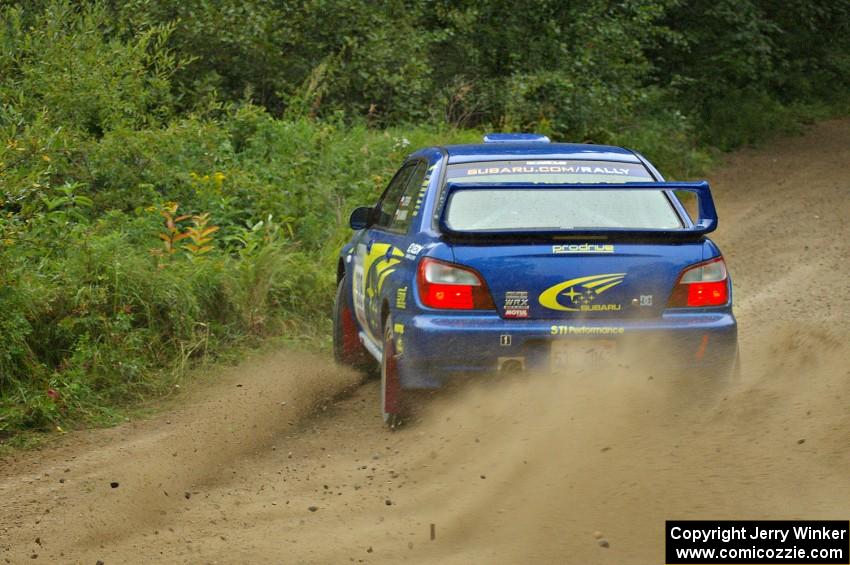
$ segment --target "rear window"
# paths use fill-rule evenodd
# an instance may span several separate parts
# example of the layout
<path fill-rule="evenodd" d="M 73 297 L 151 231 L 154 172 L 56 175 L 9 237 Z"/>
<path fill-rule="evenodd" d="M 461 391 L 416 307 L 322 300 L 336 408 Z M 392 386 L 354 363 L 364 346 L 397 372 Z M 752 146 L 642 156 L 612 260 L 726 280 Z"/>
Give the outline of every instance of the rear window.
<path fill-rule="evenodd" d="M 662 191 L 615 189 L 592 189 L 588 190 L 550 189 L 542 187 L 531 189 L 481 189 L 456 191 L 447 204 L 446 222 L 451 229 L 458 231 L 539 230 L 602 229 L 609 228 L 632 229 L 673 229 L 683 227 L 680 218 Z M 584 160 L 544 160 L 539 159 L 478 162 L 455 164 L 448 166 L 446 180 L 455 184 L 508 182 L 534 185 L 557 184 L 622 184 L 632 182 L 650 182 L 654 180 L 648 170 L 640 163 Z"/>
<path fill-rule="evenodd" d="M 476 162 L 450 165 L 447 170 L 447 181 L 456 183 L 473 182 L 515 182 L 567 184 L 572 183 L 610 183 L 649 182 L 654 180 L 642 164 L 604 161 L 572 160 L 513 160 L 509 161 Z"/>
<path fill-rule="evenodd" d="M 447 202 L 446 221 L 449 228 L 456 231 L 549 230 L 604 229 L 609 228 L 632 229 L 674 229 L 682 227 L 679 217 L 663 191 L 595 188 L 582 190 L 537 188 L 523 189 L 494 189 L 456 190 Z"/>

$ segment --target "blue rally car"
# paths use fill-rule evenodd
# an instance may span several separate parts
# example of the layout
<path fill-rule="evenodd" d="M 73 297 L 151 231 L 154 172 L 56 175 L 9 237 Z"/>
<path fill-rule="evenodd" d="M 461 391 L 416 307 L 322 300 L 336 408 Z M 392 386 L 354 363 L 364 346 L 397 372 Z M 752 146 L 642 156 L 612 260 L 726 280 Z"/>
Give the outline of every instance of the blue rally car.
<path fill-rule="evenodd" d="M 623 148 L 597 145 L 550 143 L 547 137 L 533 134 L 489 134 L 482 144 L 425 148 L 409 156 L 375 206 L 356 208 L 349 221 L 356 233 L 340 253 L 334 311 L 334 353 L 339 363 L 362 367 L 377 360 L 381 369 L 381 408 L 385 422 L 394 427 L 401 418 L 405 389 L 438 388 L 454 375 L 493 371 L 550 371 L 563 374 L 630 349 L 662 346 L 667 364 L 711 376 L 723 376 L 737 367 L 737 325 L 732 309 L 732 285 L 719 249 L 706 235 L 717 228 L 716 212 L 707 182 L 665 182 L 658 171 L 640 154 Z M 698 211 L 689 214 L 690 203 L 696 203 Z"/>

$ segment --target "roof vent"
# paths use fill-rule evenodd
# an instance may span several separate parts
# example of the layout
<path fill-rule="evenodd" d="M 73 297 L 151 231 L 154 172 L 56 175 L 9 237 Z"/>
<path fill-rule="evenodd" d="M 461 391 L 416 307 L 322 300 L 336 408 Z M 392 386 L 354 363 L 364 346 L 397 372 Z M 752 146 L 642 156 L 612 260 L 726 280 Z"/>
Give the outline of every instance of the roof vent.
<path fill-rule="evenodd" d="M 550 141 L 549 137 L 541 134 L 529 133 L 487 133 L 483 139 L 484 143 L 549 143 Z"/>

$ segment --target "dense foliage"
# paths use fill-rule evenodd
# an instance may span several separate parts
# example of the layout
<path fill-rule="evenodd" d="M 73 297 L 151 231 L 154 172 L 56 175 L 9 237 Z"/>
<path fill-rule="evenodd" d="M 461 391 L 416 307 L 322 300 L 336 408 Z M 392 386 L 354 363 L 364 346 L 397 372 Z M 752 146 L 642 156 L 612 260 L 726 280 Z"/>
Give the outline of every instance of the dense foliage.
<path fill-rule="evenodd" d="M 0 432 L 109 418 L 116 403 L 168 389 L 182 367 L 227 345 L 271 334 L 323 336 L 334 283 L 334 253 L 346 234 L 346 212 L 355 204 L 373 200 L 410 149 L 432 143 L 474 141 L 484 129 L 542 131 L 560 139 L 624 144 L 642 150 L 671 176 L 696 175 L 706 164 L 712 147 L 731 148 L 813 118 L 847 111 L 850 91 L 850 7 L 847 3 L 762 0 L 645 0 L 516 3 L 498 0 L 371 3 L 363 0 L 310 0 L 299 2 L 242 0 L 0 1 Z"/>

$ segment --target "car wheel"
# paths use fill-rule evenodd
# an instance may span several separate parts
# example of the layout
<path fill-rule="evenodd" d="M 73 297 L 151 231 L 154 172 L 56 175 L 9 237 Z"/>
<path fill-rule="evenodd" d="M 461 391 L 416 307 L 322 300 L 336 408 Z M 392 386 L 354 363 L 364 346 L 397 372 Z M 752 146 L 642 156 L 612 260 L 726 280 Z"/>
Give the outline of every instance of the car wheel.
<path fill-rule="evenodd" d="M 333 310 L 333 349 L 335 361 L 339 364 L 353 367 L 360 370 L 368 370 L 376 365 L 360 341 L 356 322 L 352 311 L 344 294 L 347 287 L 347 275 L 344 275 L 338 285 Z"/>
<path fill-rule="evenodd" d="M 398 361 L 395 344 L 392 319 L 388 316 L 384 325 L 381 370 L 381 409 L 384 423 L 391 429 L 395 429 L 402 424 L 402 408 L 401 385 L 399 377 Z"/>

